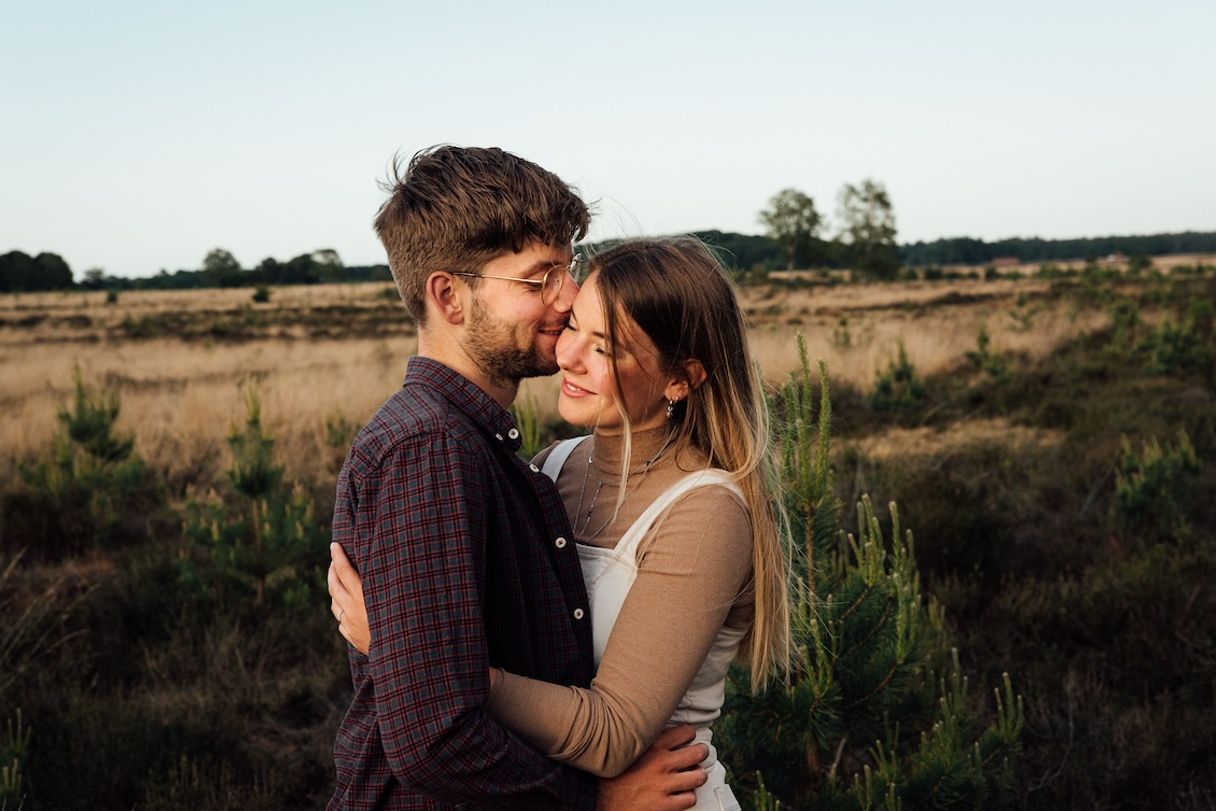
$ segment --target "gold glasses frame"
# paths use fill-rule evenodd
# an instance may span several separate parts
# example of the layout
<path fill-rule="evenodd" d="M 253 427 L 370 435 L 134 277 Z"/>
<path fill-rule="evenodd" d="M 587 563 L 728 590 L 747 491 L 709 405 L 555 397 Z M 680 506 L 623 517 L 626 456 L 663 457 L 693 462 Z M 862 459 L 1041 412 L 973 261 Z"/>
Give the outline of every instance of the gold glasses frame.
<path fill-rule="evenodd" d="M 540 279 L 531 279 L 462 271 L 452 271 L 452 275 L 478 278 L 510 281 L 522 283 L 530 286 L 540 293 L 542 304 L 548 305 L 556 299 L 562 289 L 565 275 L 569 274 L 576 284 L 581 284 L 586 267 L 585 255 L 580 251 L 575 251 L 568 265 L 554 264 Z"/>

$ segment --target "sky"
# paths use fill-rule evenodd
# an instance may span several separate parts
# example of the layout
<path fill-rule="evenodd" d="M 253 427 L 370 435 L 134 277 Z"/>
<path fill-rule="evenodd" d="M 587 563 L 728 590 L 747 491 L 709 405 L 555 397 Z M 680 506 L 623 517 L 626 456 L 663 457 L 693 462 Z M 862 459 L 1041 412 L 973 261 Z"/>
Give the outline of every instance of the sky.
<path fill-rule="evenodd" d="M 901 243 L 953 236 L 1058 238 L 1216 229 L 1216 60 L 1211 59 L 1216 3 L 1178 0 L 1147 2 L 764 2 L 404 2 L 77 2 L 0 0 L 0 250 L 60 253 L 80 278 L 88 267 L 127 277 L 200 266 L 210 248 L 225 247 L 245 266 L 333 247 L 349 266 L 385 261 L 371 226 L 391 157 L 438 143 L 504 147 L 557 173 L 596 205 L 592 239 L 710 229 L 762 234 L 757 215 L 774 193 L 791 186 L 811 195 L 833 229 L 840 186 L 873 177 L 891 193 Z"/>

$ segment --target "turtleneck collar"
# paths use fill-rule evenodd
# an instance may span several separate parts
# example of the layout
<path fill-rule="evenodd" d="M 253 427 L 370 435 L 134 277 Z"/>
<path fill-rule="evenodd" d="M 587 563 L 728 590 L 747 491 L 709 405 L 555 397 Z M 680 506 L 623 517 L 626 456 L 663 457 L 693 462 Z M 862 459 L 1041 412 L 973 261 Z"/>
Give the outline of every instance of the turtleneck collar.
<path fill-rule="evenodd" d="M 655 428 L 632 433 L 632 446 L 630 456 L 630 474 L 638 473 L 646 468 L 648 460 L 654 459 L 657 455 L 661 457 L 674 456 L 675 444 L 670 425 L 665 424 Z M 606 436 L 595 433 L 593 449 L 594 467 L 603 474 L 619 474 L 625 450 L 625 434 Z"/>

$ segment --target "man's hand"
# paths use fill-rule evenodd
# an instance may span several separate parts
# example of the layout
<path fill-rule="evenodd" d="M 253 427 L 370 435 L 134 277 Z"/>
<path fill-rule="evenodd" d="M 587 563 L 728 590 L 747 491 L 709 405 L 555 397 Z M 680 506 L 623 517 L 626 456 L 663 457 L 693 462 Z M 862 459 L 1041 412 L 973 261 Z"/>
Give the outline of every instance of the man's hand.
<path fill-rule="evenodd" d="M 665 729 L 646 752 L 625 772 L 616 778 L 600 780 L 597 811 L 679 811 L 693 807 L 696 802 L 694 790 L 706 781 L 706 772 L 698 764 L 708 756 L 708 748 L 703 744 L 686 745 L 693 740 L 695 732 L 691 725 Z"/>
<path fill-rule="evenodd" d="M 367 654 L 370 647 L 369 623 L 360 578 L 339 544 L 330 543 L 331 561 L 327 576 L 328 591 L 331 597 L 331 612 L 339 624 L 339 631 L 348 642 L 363 654 Z"/>

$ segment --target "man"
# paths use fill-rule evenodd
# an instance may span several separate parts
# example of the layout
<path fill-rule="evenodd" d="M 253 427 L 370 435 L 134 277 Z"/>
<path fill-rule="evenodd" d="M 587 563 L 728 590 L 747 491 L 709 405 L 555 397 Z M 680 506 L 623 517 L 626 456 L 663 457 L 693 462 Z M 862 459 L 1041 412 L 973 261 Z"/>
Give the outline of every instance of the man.
<path fill-rule="evenodd" d="M 339 475 L 332 533 L 361 573 L 373 645 L 367 657 L 350 652 L 355 696 L 334 744 L 338 782 L 329 809 L 441 809 L 455 807 L 508 809 L 679 808 L 691 805 L 691 790 L 704 779 L 694 766 L 707 754 L 704 746 L 678 747 L 692 738 L 691 730 L 666 733 L 632 770 L 610 782 L 548 760 L 492 720 L 484 710 L 491 665 L 550 682 L 588 686 L 593 672 L 591 629 L 578 558 L 565 511 L 549 478 L 518 458 L 519 433 L 508 411 L 522 378 L 556 372 L 556 340 L 565 327 L 577 286 L 570 274 L 571 244 L 586 235 L 590 216 L 583 202 L 554 174 L 501 150 L 442 147 L 418 153 L 395 183 L 375 222 L 403 302 L 418 326 L 418 354 L 408 364 L 404 386 L 385 403 L 357 437 Z"/>

